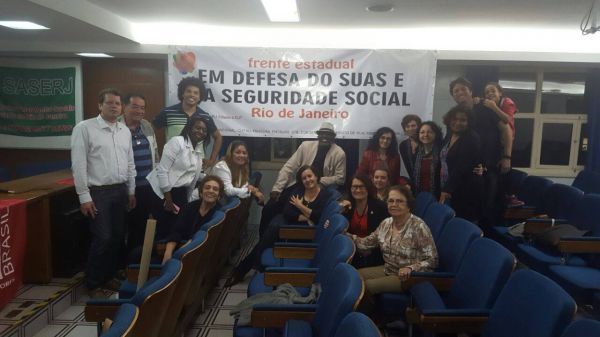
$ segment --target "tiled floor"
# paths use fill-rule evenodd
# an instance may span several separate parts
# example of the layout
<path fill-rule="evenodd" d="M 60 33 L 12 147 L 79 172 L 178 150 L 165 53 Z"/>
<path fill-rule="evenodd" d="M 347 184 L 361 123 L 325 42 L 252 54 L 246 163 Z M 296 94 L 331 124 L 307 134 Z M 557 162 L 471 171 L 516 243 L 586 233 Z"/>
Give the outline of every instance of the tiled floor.
<path fill-rule="evenodd" d="M 15 299 L 0 311 L 0 337 L 97 337 L 97 327 L 95 323 L 85 321 L 83 311 L 88 298 L 81 283 L 82 274 L 78 274 L 74 279 L 57 278 L 47 285 L 25 285 L 19 290 Z M 233 320 L 228 311 L 246 297 L 247 281 L 226 289 L 223 286 L 231 268 L 227 268 L 216 286 L 209 295 L 206 301 L 207 308 L 195 321 L 185 335 L 197 337 L 213 337 L 232 336 Z M 257 240 L 257 224 L 255 228 L 251 229 L 251 234 L 244 237 L 244 247 L 252 247 Z M 248 249 L 244 249 L 238 257 L 230 262 L 237 263 L 238 259 L 248 253 Z"/>
<path fill-rule="evenodd" d="M 0 313 L 0 336 L 20 337 L 45 336 L 66 336 L 74 329 L 73 322 L 82 317 L 83 305 L 75 305 L 82 292 L 81 285 L 82 274 L 78 274 L 73 279 L 58 278 L 54 279 L 47 285 L 25 285 L 20 288 L 16 296 Z M 79 336 L 77 332 L 70 336 Z M 95 325 L 94 330 L 95 337 Z"/>
<path fill-rule="evenodd" d="M 219 282 L 219 284 L 212 292 L 206 302 L 207 308 L 195 321 L 185 335 L 185 337 L 232 337 L 234 319 L 229 315 L 229 311 L 242 300 L 246 299 L 246 290 L 250 278 L 248 276 L 245 281 L 233 287 L 227 288 L 222 287 L 226 278 L 229 274 L 228 270 Z"/>
<path fill-rule="evenodd" d="M 63 286 L 53 283 L 45 286 L 24 286 L 19 292 L 16 299 L 4 308 L 0 314 L 0 332 L 2 337 L 97 337 L 97 325 L 92 322 L 85 322 L 83 313 L 85 302 L 89 299 L 79 288 L 67 283 Z M 233 319 L 229 314 L 229 310 L 246 297 L 246 290 L 249 278 L 242 283 L 230 288 L 223 288 L 226 278 L 230 275 L 230 270 L 226 270 L 224 275 L 210 294 L 206 301 L 207 308 L 195 321 L 185 335 L 187 337 L 232 337 Z M 24 328 L 17 331 L 12 327 L 19 319 L 27 319 Z M 46 303 L 46 308 L 39 309 L 40 303 Z M 48 298 L 53 298 L 52 302 L 48 304 Z"/>

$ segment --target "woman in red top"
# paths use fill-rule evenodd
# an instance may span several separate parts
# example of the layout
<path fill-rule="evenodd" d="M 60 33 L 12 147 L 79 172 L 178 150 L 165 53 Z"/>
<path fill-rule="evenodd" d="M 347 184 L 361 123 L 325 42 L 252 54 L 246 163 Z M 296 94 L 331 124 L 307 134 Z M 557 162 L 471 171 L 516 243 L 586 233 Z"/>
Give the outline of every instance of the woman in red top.
<path fill-rule="evenodd" d="M 361 161 L 357 170 L 357 174 L 363 174 L 372 177 L 376 168 L 383 166 L 389 170 L 391 184 L 396 184 L 399 182 L 400 168 L 400 157 L 398 153 L 398 145 L 396 136 L 394 131 L 388 127 L 383 127 L 378 129 L 370 140 L 367 149 L 364 153 Z"/>
<path fill-rule="evenodd" d="M 368 235 L 376 229 L 383 219 L 389 217 L 386 204 L 376 197 L 376 189 L 368 176 L 360 174 L 358 174 L 353 177 L 349 192 L 347 196 L 340 203 L 343 208 L 343 212 L 349 222 L 348 233 L 363 237 Z M 379 265 L 382 263 L 382 259 L 381 252 L 377 250 L 360 253 L 355 254 L 352 264 L 357 268 Z"/>
<path fill-rule="evenodd" d="M 440 195 L 440 154 L 441 144 L 443 139 L 441 130 L 437 124 L 431 121 L 423 122 L 419 129 L 419 145 L 416 151 L 412 185 L 414 188 L 415 195 L 422 191 L 430 192 L 438 199 Z"/>

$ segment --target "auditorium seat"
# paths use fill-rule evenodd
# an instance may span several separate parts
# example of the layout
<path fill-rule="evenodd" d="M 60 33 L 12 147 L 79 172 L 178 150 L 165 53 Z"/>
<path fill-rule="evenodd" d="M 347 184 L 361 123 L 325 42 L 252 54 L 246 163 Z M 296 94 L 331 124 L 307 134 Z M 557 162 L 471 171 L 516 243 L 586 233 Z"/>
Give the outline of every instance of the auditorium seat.
<path fill-rule="evenodd" d="M 489 317 L 485 323 L 481 337 L 560 337 L 567 326 L 572 320 L 576 311 L 576 305 L 572 298 L 559 286 L 548 278 L 534 271 L 524 269 L 515 272 L 502 290 L 489 314 Z M 479 321 L 485 321 L 485 317 L 474 318 Z"/>
<path fill-rule="evenodd" d="M 136 305 L 140 311 L 137 322 L 133 330 L 133 336 L 158 337 L 161 326 L 181 272 L 181 262 L 176 259 L 171 259 L 162 267 L 160 275 L 153 279 L 149 279 L 143 287 L 137 291 L 131 299 L 107 300 L 91 300 L 87 302 L 85 309 L 85 315 L 86 321 L 97 322 L 101 322 L 106 318 L 114 317 L 120 305 L 126 303 L 130 303 Z"/>
<path fill-rule="evenodd" d="M 590 245 L 597 247 L 600 233 L 600 195 L 596 194 L 585 194 L 575 206 L 575 211 L 569 223 L 581 230 L 588 230 L 589 232 L 585 237 L 571 238 L 561 238 L 556 247 L 550 247 L 544 246 L 538 243 L 522 243 L 517 245 L 517 255 L 520 261 L 532 268 L 547 275 L 549 266 L 556 265 L 577 266 L 584 267 L 588 265 L 589 261 L 596 257 L 587 255 L 584 253 L 599 253 L 598 248 L 590 247 Z"/>
<path fill-rule="evenodd" d="M 600 172 L 595 172 L 588 169 L 584 169 L 578 173 L 571 186 L 578 188 L 586 193 L 600 193 Z"/>
<path fill-rule="evenodd" d="M 416 197 L 416 206 L 414 212 L 413 210 L 413 214 L 420 218 L 423 218 L 427 209 L 431 204 L 436 202 L 435 198 L 432 193 L 428 192 L 420 192 Z"/>
<path fill-rule="evenodd" d="M 102 337 L 132 337 L 135 324 L 136 324 L 139 314 L 139 309 L 135 305 L 128 303 L 123 303 L 119 308 L 115 316 L 112 320 L 112 323 L 107 331 L 100 336 Z"/>
<path fill-rule="evenodd" d="M 284 283 L 289 283 L 296 287 L 304 287 L 300 291 L 303 295 L 307 295 L 310 287 L 313 283 L 318 283 L 325 286 L 330 277 L 334 267 L 339 263 L 349 263 L 354 255 L 355 251 L 355 247 L 351 239 L 343 234 L 338 234 L 324 247 L 325 251 L 315 268 L 281 267 L 268 267 L 264 273 L 256 273 L 251 280 L 248 287 L 247 292 L 248 297 L 261 293 L 269 293 L 277 286 Z"/>
<path fill-rule="evenodd" d="M 275 243 L 274 247 L 266 249 L 262 252 L 261 259 L 261 263 L 263 267 L 307 267 L 316 266 L 324 251 L 318 248 L 323 247 L 329 243 L 334 236 L 345 231 L 348 226 L 348 222 L 346 218 L 339 213 L 335 213 L 317 226 L 314 242 L 279 242 Z"/>
<path fill-rule="evenodd" d="M 577 309 L 575 302 L 562 288 L 544 275 L 529 269 L 522 269 L 513 273 L 501 291 L 491 309 L 492 310 L 473 310 L 465 309 L 456 311 L 453 318 L 460 322 L 461 326 L 456 325 L 454 330 L 461 330 L 461 327 L 483 337 L 560 337 L 568 325 L 572 321 Z M 433 323 L 437 317 L 431 316 L 429 323 Z M 477 331 L 479 326 L 482 331 Z"/>
<path fill-rule="evenodd" d="M 449 220 L 453 218 L 455 214 L 453 209 L 446 205 L 444 205 L 434 202 L 427 209 L 422 219 L 428 226 L 430 230 L 434 240 L 436 243 L 444 227 Z"/>
<path fill-rule="evenodd" d="M 561 337 L 583 337 L 600 336 L 600 321 L 588 319 L 580 319 L 575 321 L 574 321 L 568 326 L 564 332 Z"/>
<path fill-rule="evenodd" d="M 514 236 L 509 233 L 510 227 L 518 223 L 537 216 L 543 215 L 545 212 L 543 206 L 543 197 L 547 189 L 554 183 L 546 178 L 535 176 L 526 176 L 518 189 L 517 197 L 525 204 L 520 206 L 514 206 L 508 205 L 503 215 L 503 222 L 492 227 L 488 234 L 493 239 L 499 242 L 512 251 L 515 252 L 519 243 L 523 242 L 523 238 Z"/>
<path fill-rule="evenodd" d="M 173 259 L 181 260 L 182 268 L 181 273 L 171 300 L 168 307 L 164 320 L 158 336 L 170 336 L 175 335 L 175 331 L 187 298 L 191 293 L 192 285 L 196 280 L 199 275 L 203 273 L 204 266 L 199 264 L 203 254 L 208 254 L 207 247 L 207 232 L 203 231 L 198 231 L 191 241 L 178 249 L 173 254 Z"/>
<path fill-rule="evenodd" d="M 262 336 L 268 330 L 268 336 L 280 336 L 276 328 L 283 328 L 283 336 L 294 337 L 314 336 L 321 337 L 332 337 L 344 317 L 355 309 L 364 292 L 364 285 L 356 269 L 345 263 L 340 263 L 334 269 L 331 279 L 323 290 L 316 304 L 265 305 L 255 305 L 252 312 L 251 327 L 239 326 L 234 326 L 234 337 Z"/>
<path fill-rule="evenodd" d="M 218 258 L 217 265 L 221 268 L 227 263 L 229 255 L 229 251 L 233 248 L 232 245 L 236 245 L 239 240 L 239 223 L 246 219 L 241 219 L 242 211 L 241 207 L 242 203 L 238 197 L 227 197 L 224 205 L 219 208 L 225 213 L 225 219 L 219 240 L 219 244 L 216 248 L 216 250 L 213 254 L 213 257 L 216 261 Z"/>
<path fill-rule="evenodd" d="M 191 307 L 195 310 L 203 306 L 204 301 L 212 288 L 220 276 L 221 269 L 221 265 L 218 260 L 213 257 L 218 252 L 217 248 L 221 242 L 221 235 L 225 229 L 226 214 L 220 211 L 216 211 L 212 219 L 201 227 L 201 231 L 205 231 L 207 234 L 205 253 L 202 254 L 198 263 L 198 271 L 194 274 L 194 278 L 190 290 L 190 295 L 186 297 L 185 308 Z M 194 235 L 202 235 L 198 233 Z"/>
<path fill-rule="evenodd" d="M 279 239 L 283 241 L 286 240 L 307 240 L 314 241 L 319 234 L 318 232 L 323 228 L 323 223 L 333 215 L 341 212 L 341 208 L 338 202 L 334 200 L 330 200 L 325 207 L 316 226 L 308 226 L 305 224 L 296 224 L 292 223 L 283 225 L 280 226 L 279 235 Z"/>
<path fill-rule="evenodd" d="M 427 281 L 431 283 L 435 286 L 440 286 L 451 283 L 460 266 L 466 253 L 473 241 L 482 236 L 482 232 L 479 227 L 467 220 L 458 217 L 450 220 L 444 228 L 441 233 L 436 246 L 438 253 L 438 266 L 433 272 L 412 272 L 407 280 L 401 283 L 406 292 L 414 284 Z M 409 301 L 409 296 L 404 292 L 399 293 L 383 293 L 377 297 L 377 307 L 379 311 L 385 315 L 403 315 Z"/>
<path fill-rule="evenodd" d="M 552 181 L 544 177 L 532 176 L 527 176 L 523 181 L 518 191 L 517 195 L 518 199 L 524 202 L 524 206 L 507 206 L 504 216 L 507 225 L 511 225 L 519 221 L 522 221 L 526 219 L 542 213 L 543 201 L 543 196 L 546 191 L 553 183 Z"/>
<path fill-rule="evenodd" d="M 596 261 L 593 265 L 587 266 L 553 265 L 548 267 L 548 276 L 554 280 L 560 285 L 581 305 L 592 305 L 596 311 L 600 310 L 600 303 L 596 302 L 600 297 L 600 267 L 599 254 L 597 253 L 595 257 Z"/>
<path fill-rule="evenodd" d="M 480 331 L 480 326 L 473 325 L 474 330 L 470 330 L 470 326 L 460 324 L 460 320 L 454 320 L 453 317 L 466 310 L 473 311 L 485 312 L 492 308 L 497 297 L 509 278 L 516 264 L 514 256 L 505 248 L 496 242 L 486 238 L 479 238 L 472 243 L 459 268 L 448 292 L 442 296 L 442 292 L 438 290 L 429 282 L 418 283 L 410 288 L 410 292 L 414 306 L 406 310 L 406 316 L 408 324 L 417 324 L 425 331 L 446 333 L 475 332 Z"/>
<path fill-rule="evenodd" d="M 361 313 L 357 312 L 351 312 L 344 318 L 338 328 L 334 337 L 382 337 L 377 327 L 369 317 Z"/>

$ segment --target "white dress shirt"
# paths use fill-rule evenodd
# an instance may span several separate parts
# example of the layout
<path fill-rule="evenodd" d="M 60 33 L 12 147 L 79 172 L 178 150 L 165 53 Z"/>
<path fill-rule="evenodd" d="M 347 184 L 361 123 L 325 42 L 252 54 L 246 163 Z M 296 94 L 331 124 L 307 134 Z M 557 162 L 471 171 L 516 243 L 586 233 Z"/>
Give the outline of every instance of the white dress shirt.
<path fill-rule="evenodd" d="M 126 183 L 129 195 L 135 195 L 135 179 L 136 173 L 131 140 L 131 132 L 123 123 L 117 122 L 112 125 L 99 116 L 80 122 L 74 127 L 71 138 L 71 151 L 72 169 L 76 191 L 81 204 L 92 201 L 89 191 L 89 186 L 99 186 Z"/>
<path fill-rule="evenodd" d="M 250 192 L 248 190 L 248 182 L 241 187 L 234 187 L 232 181 L 232 174 L 226 162 L 223 160 L 217 163 L 212 169 L 211 174 L 218 176 L 223 181 L 224 185 L 224 191 L 227 196 L 236 196 L 240 198 L 246 198 L 250 196 Z"/>
<path fill-rule="evenodd" d="M 172 188 L 185 186 L 188 190 L 188 200 L 198 180 L 203 177 L 202 168 L 203 151 L 200 150 L 202 143 L 198 143 L 194 149 L 192 143 L 187 139 L 182 136 L 177 136 L 172 138 L 165 144 L 160 162 L 157 166 L 147 177 L 154 191 L 160 198 L 164 198 L 164 193 L 171 191 Z"/>

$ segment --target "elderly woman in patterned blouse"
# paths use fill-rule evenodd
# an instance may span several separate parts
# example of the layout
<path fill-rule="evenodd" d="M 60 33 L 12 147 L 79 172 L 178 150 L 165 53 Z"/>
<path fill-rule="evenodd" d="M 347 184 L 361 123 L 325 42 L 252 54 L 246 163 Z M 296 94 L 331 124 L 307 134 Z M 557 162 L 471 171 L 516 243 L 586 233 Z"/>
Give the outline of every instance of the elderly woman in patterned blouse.
<path fill-rule="evenodd" d="M 404 186 L 392 186 L 388 193 L 387 203 L 388 211 L 391 216 L 382 221 L 375 231 L 363 238 L 350 235 L 359 250 L 367 250 L 379 247 L 383 254 L 384 265 L 359 269 L 359 273 L 365 282 L 366 290 L 361 306 L 361 311 L 369 312 L 373 305 L 373 295 L 385 292 L 401 291 L 401 282 L 409 277 L 410 273 L 414 271 L 430 271 L 436 267 L 438 262 L 437 251 L 430 230 L 423 220 L 412 214 L 411 211 L 414 207 L 415 200 L 408 188 Z"/>

